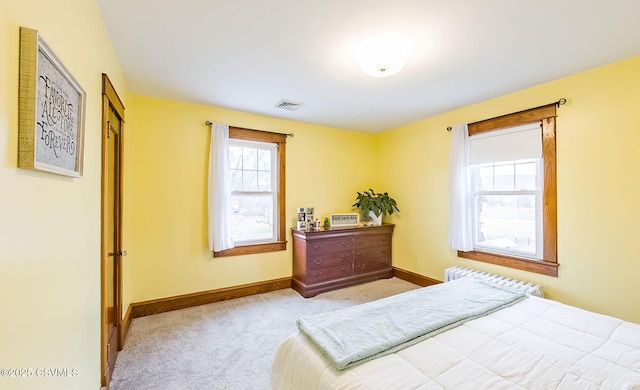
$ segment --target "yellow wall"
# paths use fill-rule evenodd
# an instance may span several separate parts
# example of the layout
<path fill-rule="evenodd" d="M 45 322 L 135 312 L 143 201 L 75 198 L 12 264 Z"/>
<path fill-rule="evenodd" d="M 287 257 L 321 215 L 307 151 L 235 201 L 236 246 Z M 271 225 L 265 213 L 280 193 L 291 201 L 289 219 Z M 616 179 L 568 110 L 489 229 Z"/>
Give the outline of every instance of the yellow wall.
<path fill-rule="evenodd" d="M 381 186 L 397 199 L 402 212 L 392 220 L 397 224 L 394 236 L 394 265 L 423 275 L 442 280 L 445 267 L 460 265 L 542 284 L 549 297 L 590 310 L 640 323 L 640 288 L 636 278 L 640 273 L 640 263 L 636 248 L 640 215 L 640 121 L 637 114 L 640 101 L 640 56 L 464 108 L 379 134 L 377 138 L 377 171 Z M 448 155 L 450 135 L 445 129 L 454 123 L 472 122 L 550 103 L 563 97 L 570 101 L 558 109 L 557 131 L 558 215 L 558 257 L 560 266 L 558 279 L 459 258 L 447 246 Z"/>
<path fill-rule="evenodd" d="M 290 242 L 285 251 L 256 255 L 213 258 L 207 248 L 206 194 L 210 131 L 203 123 L 207 120 L 247 128 L 295 134 L 293 138 L 287 138 L 286 205 L 287 240 L 291 240 L 289 228 L 295 225 L 297 207 L 314 207 L 318 217 L 340 212 L 350 212 L 357 191 L 367 188 L 374 182 L 373 168 L 366 168 L 367 164 L 375 165 L 373 135 L 276 119 L 255 115 L 131 94 L 127 123 L 128 139 L 126 148 L 132 152 L 126 168 L 131 184 L 127 189 L 133 196 L 129 212 L 132 239 L 126 260 L 132 268 L 133 302 L 141 301 L 264 281 L 292 276 L 292 248 Z"/>
<path fill-rule="evenodd" d="M 78 376 L 74 378 L 37 378 L 14 378 L 0 377 L 0 389 L 98 389 L 100 384 L 100 197 L 101 72 L 107 72 L 123 97 L 126 92 L 123 75 L 103 25 L 99 9 L 94 1 L 74 0 L 44 1 L 0 1 L 0 292 L 2 312 L 0 323 L 0 368 L 77 368 Z M 18 122 L 18 62 L 20 25 L 37 29 L 87 93 L 84 169 L 84 177 L 76 179 L 17 168 Z"/>

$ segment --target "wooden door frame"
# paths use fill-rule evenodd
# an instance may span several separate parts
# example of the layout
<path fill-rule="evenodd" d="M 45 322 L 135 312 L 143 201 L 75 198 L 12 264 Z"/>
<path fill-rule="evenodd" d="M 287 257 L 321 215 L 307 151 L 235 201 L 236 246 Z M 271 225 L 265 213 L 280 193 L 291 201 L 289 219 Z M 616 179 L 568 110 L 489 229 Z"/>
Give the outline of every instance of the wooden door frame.
<path fill-rule="evenodd" d="M 101 170 L 101 333 L 101 385 L 108 389 L 112 373 L 108 371 L 107 346 L 109 336 L 107 323 L 109 314 L 106 305 L 107 300 L 106 293 L 106 271 L 108 252 L 108 232 L 105 228 L 110 214 L 108 202 L 108 169 L 107 139 L 109 131 L 109 109 L 112 108 L 121 121 L 119 148 L 116 155 L 120 166 L 120 170 L 115 179 L 119 184 L 119 192 L 118 196 L 120 200 L 116 202 L 117 214 L 115 219 L 117 227 L 115 236 L 116 244 L 114 250 L 114 260 L 115 268 L 114 277 L 115 281 L 114 320 L 117 331 L 117 351 L 122 349 L 124 340 L 122 332 L 122 273 L 121 269 L 122 231 L 122 210 L 123 188 L 122 172 L 124 168 L 123 160 L 124 140 L 123 132 L 124 126 L 124 106 L 107 75 L 102 73 L 102 148 L 101 159 L 102 163 Z"/>

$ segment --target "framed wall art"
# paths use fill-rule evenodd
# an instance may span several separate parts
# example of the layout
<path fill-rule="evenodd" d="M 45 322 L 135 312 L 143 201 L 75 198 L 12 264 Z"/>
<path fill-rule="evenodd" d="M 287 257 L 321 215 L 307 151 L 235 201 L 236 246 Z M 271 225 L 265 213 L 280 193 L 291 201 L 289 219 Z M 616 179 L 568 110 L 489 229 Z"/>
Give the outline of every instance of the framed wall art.
<path fill-rule="evenodd" d="M 84 125 L 86 98 L 85 91 L 64 66 L 37 31 L 30 28 L 20 27 L 19 83 L 19 103 L 18 110 L 19 124 L 18 167 L 39 170 L 74 177 L 82 177 L 84 144 Z"/>

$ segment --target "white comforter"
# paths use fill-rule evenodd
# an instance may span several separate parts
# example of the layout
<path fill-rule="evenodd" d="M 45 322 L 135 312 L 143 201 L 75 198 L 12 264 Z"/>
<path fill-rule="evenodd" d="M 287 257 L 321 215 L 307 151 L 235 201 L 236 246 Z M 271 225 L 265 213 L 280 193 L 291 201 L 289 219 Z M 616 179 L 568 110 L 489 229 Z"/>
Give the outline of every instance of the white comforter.
<path fill-rule="evenodd" d="M 271 376 L 273 389 L 289 390 L 334 389 L 578 389 L 640 389 L 640 325 L 586 311 L 553 301 L 535 297 L 530 297 L 510 307 L 471 321 L 400 351 L 342 371 L 337 371 L 304 335 L 295 332 L 280 345 L 275 357 Z"/>

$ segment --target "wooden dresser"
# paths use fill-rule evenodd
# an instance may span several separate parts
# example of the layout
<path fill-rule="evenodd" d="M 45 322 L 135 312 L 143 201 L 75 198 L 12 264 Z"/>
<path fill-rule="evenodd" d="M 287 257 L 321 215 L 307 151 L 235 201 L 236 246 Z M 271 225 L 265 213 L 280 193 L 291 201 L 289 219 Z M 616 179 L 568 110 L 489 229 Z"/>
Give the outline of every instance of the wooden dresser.
<path fill-rule="evenodd" d="M 319 293 L 328 291 L 382 278 L 389 278 L 393 276 L 392 261 L 391 257 L 393 224 L 385 224 L 378 226 L 351 228 L 330 228 L 326 230 L 302 230 L 292 229 L 293 241 L 293 269 L 292 288 L 299 292 L 303 297 L 312 297 Z"/>

